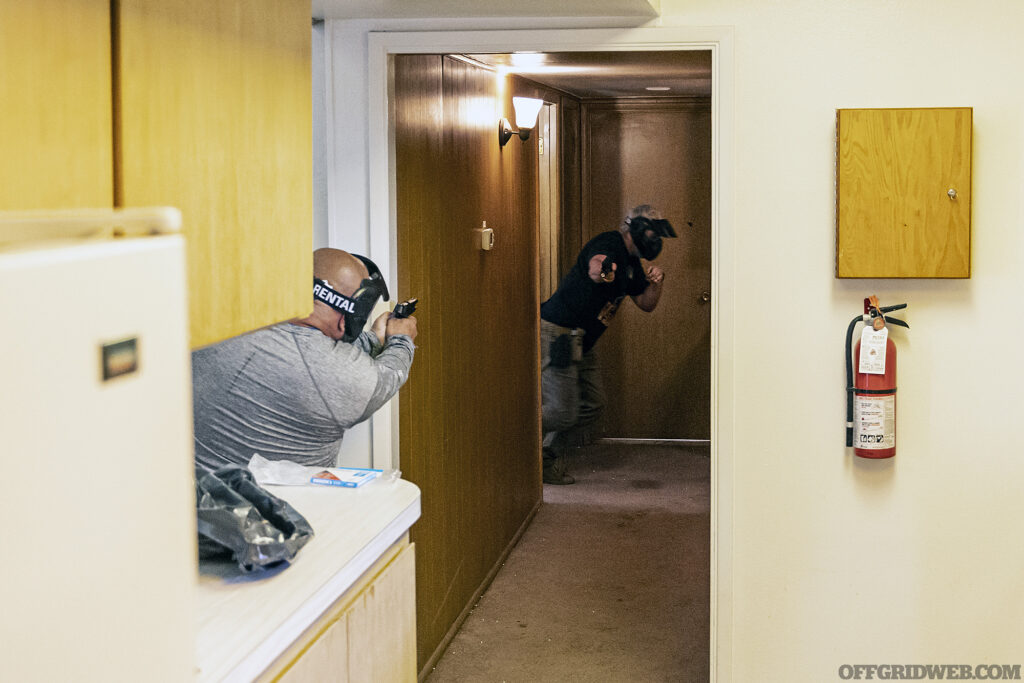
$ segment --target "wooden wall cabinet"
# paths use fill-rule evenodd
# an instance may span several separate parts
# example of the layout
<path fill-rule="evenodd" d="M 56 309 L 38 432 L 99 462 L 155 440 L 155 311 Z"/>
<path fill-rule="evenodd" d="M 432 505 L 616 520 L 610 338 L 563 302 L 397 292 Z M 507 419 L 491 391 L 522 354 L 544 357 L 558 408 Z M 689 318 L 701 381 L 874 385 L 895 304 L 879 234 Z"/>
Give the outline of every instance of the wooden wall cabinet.
<path fill-rule="evenodd" d="M 415 595 L 415 549 L 405 536 L 371 568 L 363 579 L 336 602 L 319 621 L 308 629 L 305 637 L 294 644 L 259 680 L 263 683 L 272 681 L 283 683 L 319 683 L 324 680 L 341 683 L 412 682 L 416 680 Z"/>
<path fill-rule="evenodd" d="M 311 13 L 309 0 L 118 0 L 115 21 L 118 60 L 117 107 L 118 203 L 125 206 L 170 205 L 181 208 L 187 245 L 191 344 L 195 348 L 290 318 L 308 315 L 312 308 L 312 160 Z"/>
<path fill-rule="evenodd" d="M 102 207 L 112 207 L 113 187 L 111 99 L 111 45 L 109 0 L 0 0 L 0 112 L 0 211 Z"/>
<path fill-rule="evenodd" d="M 837 227 L 836 276 L 842 278 L 970 278 L 972 108 L 914 108 L 910 109 L 842 109 L 837 111 Z"/>
<path fill-rule="evenodd" d="M 0 210 L 170 205 L 181 209 L 187 246 L 191 344 L 194 348 L 310 312 L 312 265 L 312 163 L 311 12 L 308 0 L 0 0 L 0 56 L 5 70 L 0 82 L 0 140 L 4 154 L 0 167 Z"/>

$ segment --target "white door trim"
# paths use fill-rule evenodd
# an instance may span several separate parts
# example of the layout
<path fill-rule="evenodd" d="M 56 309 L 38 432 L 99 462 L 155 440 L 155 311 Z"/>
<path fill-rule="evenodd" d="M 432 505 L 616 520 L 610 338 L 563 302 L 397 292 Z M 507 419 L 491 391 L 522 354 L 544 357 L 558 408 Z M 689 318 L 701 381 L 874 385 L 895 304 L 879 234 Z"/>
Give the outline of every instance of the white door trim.
<path fill-rule="evenodd" d="M 367 81 L 368 91 L 368 135 L 369 255 L 378 263 L 386 263 L 389 273 L 397 272 L 396 240 L 395 177 L 392 122 L 389 116 L 389 58 L 394 54 L 421 53 L 429 54 L 532 51 L 712 50 L 712 271 L 711 354 L 711 623 L 710 662 L 711 680 L 724 682 L 732 679 L 733 492 L 734 404 L 734 370 L 733 366 L 734 324 L 734 77 L 733 28 L 686 26 L 619 29 L 571 29 L 392 32 L 369 32 L 368 44 Z M 392 402 L 391 410 L 378 412 L 373 425 L 374 463 L 378 454 L 391 454 L 391 463 L 398 464 L 398 402 Z"/>

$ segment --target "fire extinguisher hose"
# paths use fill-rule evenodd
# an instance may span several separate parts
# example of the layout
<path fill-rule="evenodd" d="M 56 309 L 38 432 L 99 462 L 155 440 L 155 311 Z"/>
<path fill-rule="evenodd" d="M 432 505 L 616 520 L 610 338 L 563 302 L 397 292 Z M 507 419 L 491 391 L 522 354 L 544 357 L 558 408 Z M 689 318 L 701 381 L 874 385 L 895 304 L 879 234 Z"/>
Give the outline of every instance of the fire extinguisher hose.
<path fill-rule="evenodd" d="M 846 434 L 846 447 L 853 447 L 853 399 L 854 383 L 853 378 L 852 343 L 854 331 L 857 324 L 862 321 L 863 316 L 856 316 L 849 325 L 846 336 L 846 348 L 845 352 L 846 368 L 847 399 Z"/>

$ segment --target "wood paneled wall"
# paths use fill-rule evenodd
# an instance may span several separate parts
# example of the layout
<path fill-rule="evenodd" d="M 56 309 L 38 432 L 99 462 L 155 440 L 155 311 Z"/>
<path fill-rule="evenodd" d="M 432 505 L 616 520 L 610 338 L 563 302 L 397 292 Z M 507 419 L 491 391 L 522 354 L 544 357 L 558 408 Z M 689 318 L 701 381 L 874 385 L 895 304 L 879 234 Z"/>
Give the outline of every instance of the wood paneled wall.
<path fill-rule="evenodd" d="M 562 230 L 559 248 L 560 273 L 563 277 L 575 262 L 576 257 L 583 245 L 582 202 L 581 117 L 581 107 L 578 101 L 570 97 L 561 97 L 560 142 L 561 169 Z"/>
<path fill-rule="evenodd" d="M 558 252 L 559 281 L 573 265 L 577 255 L 584 242 L 582 202 L 582 105 L 580 99 L 542 84 L 524 79 L 517 79 L 516 95 L 538 98 L 557 106 L 559 186 L 558 191 L 560 203 L 560 222 Z"/>
<path fill-rule="evenodd" d="M 494 73 L 454 58 L 435 55 L 395 56 L 393 102 L 394 108 L 397 197 L 398 297 L 419 296 L 417 356 L 400 399 L 400 465 L 404 476 L 422 489 L 422 517 L 410 531 L 417 548 L 417 629 L 419 669 L 428 666 L 454 626 L 470 607 L 541 500 L 536 197 L 536 137 L 524 143 L 515 137 L 502 149 L 497 138 L 498 117 L 511 114 L 511 91 L 522 85 L 514 78 L 501 87 Z M 479 230 L 484 222 L 495 232 L 495 248 L 489 252 L 479 249 Z"/>
<path fill-rule="evenodd" d="M 596 347 L 608 400 L 596 435 L 621 438 L 708 439 L 710 434 L 710 303 L 701 301 L 702 293 L 711 291 L 711 119 L 708 99 L 677 99 L 644 101 L 590 101 L 583 105 L 583 235 L 584 241 L 603 231 L 618 229 L 628 209 L 644 202 L 657 207 L 678 231 L 678 239 L 666 239 L 662 254 L 654 262 L 666 272 L 663 294 L 656 311 L 645 313 L 629 302 L 624 303 L 610 327 Z"/>

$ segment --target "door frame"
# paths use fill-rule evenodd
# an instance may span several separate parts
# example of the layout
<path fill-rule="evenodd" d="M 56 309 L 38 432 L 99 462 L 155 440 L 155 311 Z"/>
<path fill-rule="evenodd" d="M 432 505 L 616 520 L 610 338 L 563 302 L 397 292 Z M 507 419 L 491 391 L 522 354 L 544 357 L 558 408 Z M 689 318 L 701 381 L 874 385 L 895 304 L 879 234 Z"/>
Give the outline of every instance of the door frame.
<path fill-rule="evenodd" d="M 538 250 L 541 279 L 539 291 L 539 301 L 544 301 L 552 294 L 558 283 L 557 272 L 561 254 L 559 250 L 562 193 L 559 179 L 562 172 L 561 160 L 558 152 L 560 148 L 561 104 L 545 101 L 541 108 L 537 123 L 538 153 L 538 194 L 540 202 L 540 209 L 538 217 L 539 238 Z M 541 145 L 546 145 L 546 151 L 541 152 Z"/>
<path fill-rule="evenodd" d="M 393 276 L 397 271 L 396 177 L 393 129 L 389 106 L 390 84 L 390 56 L 400 54 L 436 54 L 527 51 L 548 52 L 570 51 L 711 50 L 712 56 L 712 229 L 711 394 L 711 474 L 710 669 L 712 682 L 732 680 L 733 604 L 733 452 L 735 440 L 733 347 L 735 330 L 734 273 L 734 30 L 730 27 L 690 27 L 683 26 L 618 29 L 573 29 L 370 32 L 368 36 L 367 81 L 369 256 L 379 263 L 386 263 Z M 379 454 L 390 454 L 392 466 L 398 466 L 399 426 L 397 401 L 392 401 L 390 410 L 380 410 L 373 420 L 372 437 L 375 464 Z"/>

